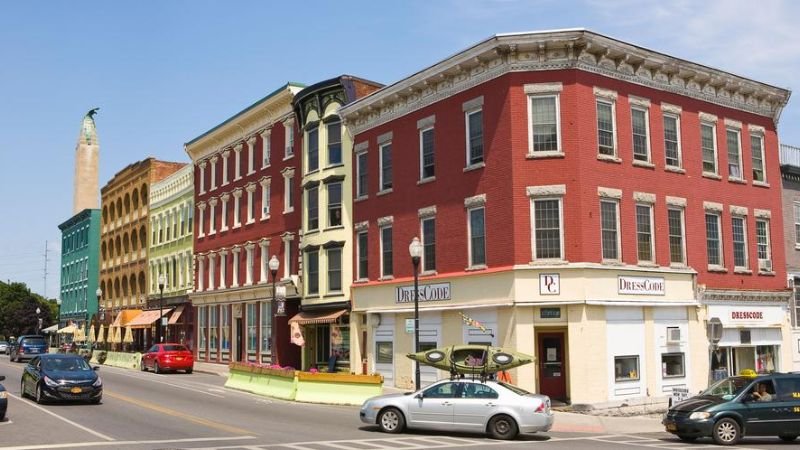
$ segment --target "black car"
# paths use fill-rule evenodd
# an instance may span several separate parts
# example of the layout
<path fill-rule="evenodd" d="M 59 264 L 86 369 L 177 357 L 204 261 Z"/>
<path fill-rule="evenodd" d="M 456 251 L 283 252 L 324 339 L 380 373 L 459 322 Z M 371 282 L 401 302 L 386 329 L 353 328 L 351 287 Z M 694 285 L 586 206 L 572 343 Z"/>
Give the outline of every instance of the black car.
<path fill-rule="evenodd" d="M 46 354 L 33 358 L 25 368 L 21 381 L 21 396 L 31 396 L 38 403 L 54 400 L 77 401 L 86 401 L 97 404 L 101 402 L 103 390 L 102 380 L 97 374 L 98 367 L 92 367 L 80 356 L 72 354 Z"/>
<path fill-rule="evenodd" d="M 6 413 L 7 409 L 7 399 L 8 395 L 6 390 L 2 384 L 0 384 L 0 422 L 2 422 L 5 418 Z M 0 376 L 0 381 L 5 380 L 5 376 Z"/>
<path fill-rule="evenodd" d="M 760 376 L 740 376 L 730 377 L 719 381 L 697 396 L 677 404 L 668 410 L 663 421 L 667 431 L 677 435 L 682 441 L 693 441 L 700 437 L 712 437 L 717 444 L 726 445 L 735 445 L 745 436 L 777 436 L 788 442 L 795 440 L 800 434 L 800 374 L 776 374 Z"/>
<path fill-rule="evenodd" d="M 42 354 L 46 354 L 48 351 L 47 343 L 44 337 L 39 335 L 24 335 L 19 337 L 15 343 L 11 346 L 10 353 L 10 361 L 17 362 L 30 359 Z"/>

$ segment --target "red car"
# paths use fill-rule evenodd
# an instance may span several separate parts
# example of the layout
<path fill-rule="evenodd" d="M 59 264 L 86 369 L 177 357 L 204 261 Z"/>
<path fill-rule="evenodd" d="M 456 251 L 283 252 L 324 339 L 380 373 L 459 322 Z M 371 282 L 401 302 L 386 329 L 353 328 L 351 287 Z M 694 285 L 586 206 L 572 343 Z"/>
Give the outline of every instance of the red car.
<path fill-rule="evenodd" d="M 156 373 L 160 373 L 167 370 L 171 371 L 184 370 L 187 374 L 191 374 L 193 370 L 193 354 L 187 347 L 181 344 L 166 343 L 164 344 L 154 344 L 148 351 L 142 355 L 140 366 L 140 370 L 145 371 L 151 369 Z"/>

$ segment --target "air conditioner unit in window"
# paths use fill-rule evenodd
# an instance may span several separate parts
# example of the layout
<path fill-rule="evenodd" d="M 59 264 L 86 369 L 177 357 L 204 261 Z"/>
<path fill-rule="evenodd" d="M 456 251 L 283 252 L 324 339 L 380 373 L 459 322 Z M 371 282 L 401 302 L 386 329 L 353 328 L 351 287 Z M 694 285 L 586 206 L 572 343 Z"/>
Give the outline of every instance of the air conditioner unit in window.
<path fill-rule="evenodd" d="M 681 339 L 681 337 L 680 328 L 672 327 L 668 328 L 667 329 L 667 343 L 673 343 L 671 344 L 680 343 Z"/>
<path fill-rule="evenodd" d="M 772 261 L 770 260 L 759 260 L 759 271 L 766 272 L 772 272 Z"/>

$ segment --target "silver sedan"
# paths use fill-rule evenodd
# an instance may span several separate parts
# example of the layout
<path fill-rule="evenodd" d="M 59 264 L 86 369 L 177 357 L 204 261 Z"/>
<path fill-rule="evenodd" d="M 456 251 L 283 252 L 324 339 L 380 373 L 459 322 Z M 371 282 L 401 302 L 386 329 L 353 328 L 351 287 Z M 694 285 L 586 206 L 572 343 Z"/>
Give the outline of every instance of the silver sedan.
<path fill-rule="evenodd" d="M 513 385 L 494 381 L 481 382 L 477 380 L 457 379 L 439 381 L 417 392 L 401 394 L 389 394 L 371 398 L 365 401 L 360 410 L 361 422 L 378 425 L 383 432 L 398 433 L 406 427 L 441 431 L 488 432 L 494 439 L 513 439 L 519 432 L 528 433 L 549 431 L 554 421 L 549 396 L 530 393 Z"/>

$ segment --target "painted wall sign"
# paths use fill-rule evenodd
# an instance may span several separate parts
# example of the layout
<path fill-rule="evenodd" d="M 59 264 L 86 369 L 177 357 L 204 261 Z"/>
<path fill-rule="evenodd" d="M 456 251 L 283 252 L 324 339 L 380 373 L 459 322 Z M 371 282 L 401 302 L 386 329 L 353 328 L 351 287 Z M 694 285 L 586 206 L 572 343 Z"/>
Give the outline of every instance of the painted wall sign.
<path fill-rule="evenodd" d="M 625 294 L 648 295 L 665 295 L 665 281 L 663 277 L 645 277 L 623 276 L 618 276 L 618 294 Z"/>
<path fill-rule="evenodd" d="M 756 327 L 781 326 L 786 320 L 788 316 L 786 310 L 781 306 L 767 306 L 733 305 L 708 305 L 708 317 L 715 317 L 719 318 L 724 327 L 740 327 L 747 326 Z"/>
<path fill-rule="evenodd" d="M 560 274 L 556 273 L 551 273 L 549 274 L 540 274 L 539 277 L 540 295 L 560 295 Z"/>
<path fill-rule="evenodd" d="M 451 298 L 451 287 L 450 283 L 440 283 L 436 284 L 419 285 L 419 302 L 441 301 L 450 300 Z M 414 303 L 414 286 L 402 286 L 396 288 L 396 303 Z"/>

